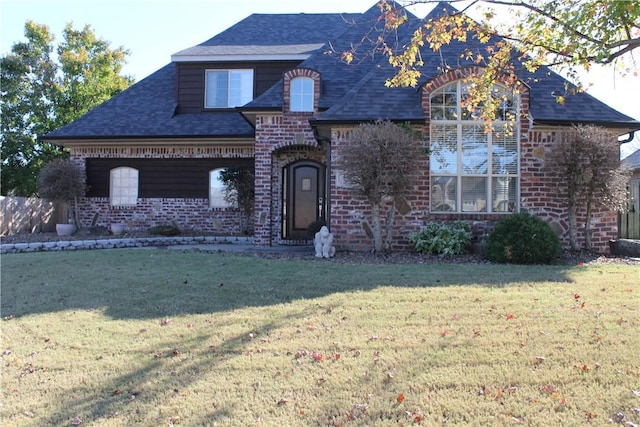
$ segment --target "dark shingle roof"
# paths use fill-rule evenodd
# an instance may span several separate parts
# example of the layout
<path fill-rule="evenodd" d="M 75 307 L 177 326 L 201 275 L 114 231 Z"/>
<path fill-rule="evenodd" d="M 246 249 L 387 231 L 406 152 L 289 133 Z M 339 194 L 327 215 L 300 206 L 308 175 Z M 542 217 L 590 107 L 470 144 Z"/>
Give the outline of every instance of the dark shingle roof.
<path fill-rule="evenodd" d="M 640 149 L 639 149 L 634 152 L 622 160 L 622 164 L 629 166 L 632 170 L 640 170 Z"/>
<path fill-rule="evenodd" d="M 308 54 L 317 51 L 331 38 L 340 36 L 348 23 L 357 18 L 361 14 L 302 14 L 253 14 L 212 38 L 198 45 L 176 53 L 173 57 L 178 59 L 182 56 L 197 55 L 217 55 L 240 54 L 249 55 L 272 54 Z"/>
<path fill-rule="evenodd" d="M 174 114 L 176 109 L 175 94 L 176 64 L 169 64 L 92 110 L 72 123 L 46 135 L 46 139 L 122 138 L 177 137 L 240 137 L 253 135 L 253 128 L 236 112 L 189 114 Z"/>
<path fill-rule="evenodd" d="M 217 52 L 252 53 L 281 49 L 299 53 L 309 49 L 313 52 L 300 66 L 313 69 L 321 73 L 320 114 L 312 120 L 316 122 L 354 122 L 380 119 L 405 120 L 425 120 L 420 103 L 420 91 L 414 88 L 386 88 L 383 82 L 395 73 L 387 59 L 374 49 L 375 41 L 362 36 L 380 23 L 377 3 L 363 14 L 286 14 L 282 15 L 254 14 L 193 49 L 212 49 Z M 70 124 L 47 135 L 46 140 L 141 137 L 245 137 L 253 135 L 253 129 L 239 112 L 230 111 L 193 114 L 175 114 L 176 63 L 171 63 Z M 550 124 L 592 122 L 639 130 L 640 123 L 585 93 L 567 96 L 564 104 L 559 104 L 554 96 L 565 94 L 565 80 L 545 67 L 533 73 L 521 70 L 518 75 L 530 88 L 530 114 L 535 122 Z M 459 55 L 465 48 L 483 49 L 483 45 L 472 37 L 465 44 L 454 42 L 435 53 L 423 48 L 422 84 L 439 75 L 443 65 L 455 68 L 474 64 Z M 281 81 L 242 108 L 248 109 L 281 109 L 283 100 Z M 400 45 L 422 21 L 409 14 L 408 24 L 401 27 L 399 34 L 392 34 Z M 347 65 L 337 57 L 355 45 L 360 45 L 359 51 L 371 54 Z M 446 3 L 439 3 L 425 20 L 443 13 L 458 12 Z"/>
<path fill-rule="evenodd" d="M 619 112 L 586 93 L 577 92 L 566 96 L 563 104 L 557 102 L 556 96 L 566 95 L 568 91 L 575 91 L 575 86 L 569 84 L 566 89 L 567 81 L 546 67 L 542 67 L 532 74 L 516 63 L 519 77 L 530 89 L 530 115 L 535 122 L 549 124 L 589 122 L 624 128 L 640 128 L 640 123 L 632 118 Z M 346 97 L 328 111 L 319 116 L 317 121 L 362 120 L 384 118 L 399 120 L 424 120 L 424 113 L 420 106 L 420 95 L 414 89 L 391 89 L 384 87 L 384 82 L 396 72 L 383 60 L 375 67 L 375 72 L 371 73 L 350 90 Z M 424 64 L 420 69 L 422 76 L 420 83 L 424 83 L 440 75 L 443 67 L 457 68 L 476 65 L 471 60 L 462 58 L 461 54 L 465 49 L 484 50 L 484 45 L 470 35 L 465 44 L 455 41 L 442 47 L 439 53 L 435 53 L 427 48 L 422 48 L 421 55 Z M 452 14 L 459 12 L 446 2 L 438 4 L 424 20 L 434 19 L 444 13 Z M 407 26 L 406 30 L 411 30 L 411 26 Z"/>

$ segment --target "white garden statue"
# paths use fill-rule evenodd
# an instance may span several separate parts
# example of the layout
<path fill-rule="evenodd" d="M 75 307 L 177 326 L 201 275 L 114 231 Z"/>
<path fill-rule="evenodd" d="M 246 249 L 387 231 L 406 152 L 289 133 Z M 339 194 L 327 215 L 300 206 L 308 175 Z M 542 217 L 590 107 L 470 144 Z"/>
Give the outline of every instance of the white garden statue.
<path fill-rule="evenodd" d="M 329 230 L 327 226 L 322 226 L 320 230 L 316 233 L 314 238 L 315 254 L 316 257 L 320 257 L 329 258 L 334 256 L 335 252 L 335 248 L 333 245 L 333 234 Z"/>

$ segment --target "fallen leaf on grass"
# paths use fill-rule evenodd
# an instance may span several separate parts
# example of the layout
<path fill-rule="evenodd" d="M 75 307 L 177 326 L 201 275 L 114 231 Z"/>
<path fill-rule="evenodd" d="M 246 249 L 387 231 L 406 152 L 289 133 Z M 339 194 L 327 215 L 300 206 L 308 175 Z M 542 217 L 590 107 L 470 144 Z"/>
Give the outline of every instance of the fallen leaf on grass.
<path fill-rule="evenodd" d="M 551 393 L 555 393 L 556 389 L 554 385 L 552 384 L 548 384 L 544 386 L 543 385 L 542 389 L 544 392 Z"/>
<path fill-rule="evenodd" d="M 543 363 L 546 359 L 544 356 L 536 356 L 532 363 L 534 365 L 538 365 Z"/>
<path fill-rule="evenodd" d="M 402 393 L 401 393 L 397 396 L 396 400 L 398 404 L 401 404 L 405 399 L 405 395 Z"/>
<path fill-rule="evenodd" d="M 168 325 L 171 321 L 171 319 L 169 318 L 165 318 L 161 320 L 160 324 L 163 326 L 164 326 Z"/>
<path fill-rule="evenodd" d="M 284 399 L 280 399 L 277 403 L 278 406 L 282 406 L 288 403 L 288 400 L 283 398 Z"/>

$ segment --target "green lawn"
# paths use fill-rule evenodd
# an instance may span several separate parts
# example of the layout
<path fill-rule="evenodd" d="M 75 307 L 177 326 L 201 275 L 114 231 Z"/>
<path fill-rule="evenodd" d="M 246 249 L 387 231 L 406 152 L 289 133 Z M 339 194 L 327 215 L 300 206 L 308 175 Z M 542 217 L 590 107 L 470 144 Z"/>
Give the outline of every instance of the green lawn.
<path fill-rule="evenodd" d="M 209 426 L 406 425 L 603 425 L 614 419 L 640 424 L 640 268 L 620 265 L 574 266 L 523 266 L 432 263 L 417 265 L 354 265 L 314 259 L 279 260 L 219 253 L 148 250 L 113 250 L 2 255 L 2 397 L 1 418 L 3 426 L 88 425 L 94 426 L 167 425 Z"/>

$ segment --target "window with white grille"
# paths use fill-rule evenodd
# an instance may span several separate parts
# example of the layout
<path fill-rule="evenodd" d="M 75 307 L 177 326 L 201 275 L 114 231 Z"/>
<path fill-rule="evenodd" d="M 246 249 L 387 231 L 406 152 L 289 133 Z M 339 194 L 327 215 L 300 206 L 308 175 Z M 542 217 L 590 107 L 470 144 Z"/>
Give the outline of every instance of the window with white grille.
<path fill-rule="evenodd" d="M 139 173 L 137 169 L 129 167 L 118 167 L 110 171 L 110 206 L 131 206 L 137 204 L 139 181 Z"/>
<path fill-rule="evenodd" d="M 493 96 L 500 100 L 498 117 L 487 131 L 484 122 L 476 118 L 476 114 L 463 105 L 466 97 L 466 85 L 461 81 L 455 81 L 433 92 L 431 96 L 430 157 L 431 192 L 431 211 L 436 212 L 478 213 L 483 212 L 511 212 L 518 209 L 519 159 L 517 97 L 512 95 L 505 87 L 498 85 L 494 87 Z"/>

